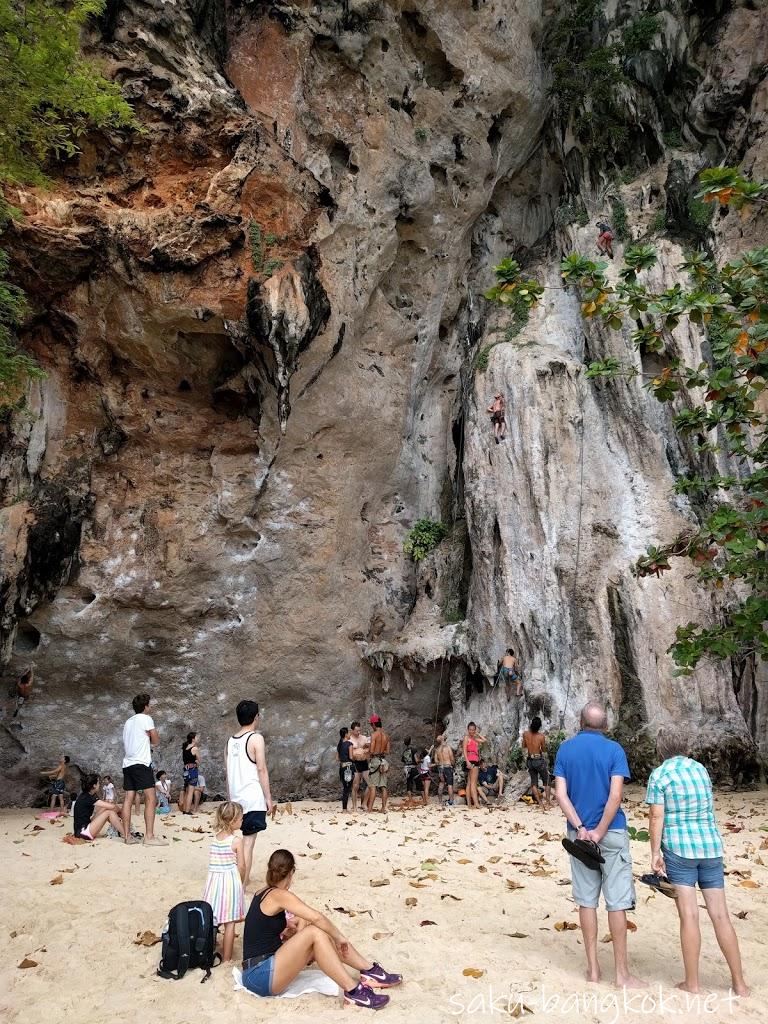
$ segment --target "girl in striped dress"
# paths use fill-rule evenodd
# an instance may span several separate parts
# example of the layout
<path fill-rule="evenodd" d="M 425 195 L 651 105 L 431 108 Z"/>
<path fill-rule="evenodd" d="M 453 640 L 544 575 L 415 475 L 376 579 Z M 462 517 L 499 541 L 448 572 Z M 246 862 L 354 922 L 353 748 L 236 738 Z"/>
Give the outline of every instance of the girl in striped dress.
<path fill-rule="evenodd" d="M 245 859 L 243 847 L 243 838 L 240 829 L 243 817 L 243 810 L 240 804 L 228 801 L 221 804 L 215 815 L 215 836 L 211 844 L 208 875 L 202 899 L 211 905 L 216 925 L 223 926 L 222 957 L 224 962 L 232 960 L 235 934 L 235 923 L 244 919 L 244 887 Z"/>

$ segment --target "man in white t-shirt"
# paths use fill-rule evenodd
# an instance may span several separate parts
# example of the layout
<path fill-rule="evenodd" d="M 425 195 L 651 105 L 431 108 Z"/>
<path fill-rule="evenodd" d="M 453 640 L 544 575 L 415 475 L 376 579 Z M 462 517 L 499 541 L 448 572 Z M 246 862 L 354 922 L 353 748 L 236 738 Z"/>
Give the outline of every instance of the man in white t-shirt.
<path fill-rule="evenodd" d="M 244 813 L 241 827 L 245 860 L 244 886 L 249 881 L 256 835 L 266 828 L 266 814 L 272 810 L 272 804 L 264 738 L 257 730 L 259 723 L 259 705 L 255 701 L 245 700 L 237 704 L 236 713 L 240 729 L 227 740 L 225 759 L 228 799 L 241 805 Z"/>
<path fill-rule="evenodd" d="M 153 836 L 156 812 L 156 800 L 155 779 L 151 763 L 151 746 L 159 744 L 159 737 L 152 718 L 146 712 L 150 702 L 149 694 L 141 694 L 134 697 L 132 704 L 135 714 L 124 723 L 123 734 L 124 755 L 123 764 L 123 778 L 124 798 L 122 809 L 125 843 L 130 844 L 137 842 L 131 833 L 131 811 L 135 793 L 144 792 L 145 845 L 167 846 L 167 840 Z"/>

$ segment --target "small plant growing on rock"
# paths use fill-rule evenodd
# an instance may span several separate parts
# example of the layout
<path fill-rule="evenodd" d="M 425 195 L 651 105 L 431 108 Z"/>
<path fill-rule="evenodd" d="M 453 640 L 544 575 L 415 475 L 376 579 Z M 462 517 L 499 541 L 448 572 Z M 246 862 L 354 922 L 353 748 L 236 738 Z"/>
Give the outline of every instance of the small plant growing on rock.
<path fill-rule="evenodd" d="M 252 265 L 254 270 L 259 274 L 263 268 L 264 257 L 262 239 L 262 232 L 260 224 L 256 221 L 251 221 L 248 230 Z"/>
<path fill-rule="evenodd" d="M 418 143 L 422 146 L 428 140 L 429 134 L 428 130 L 423 127 L 417 127 L 414 132 L 415 138 Z"/>
<path fill-rule="evenodd" d="M 616 198 L 612 203 L 613 225 L 615 237 L 622 242 L 629 240 L 631 238 L 626 207 L 622 200 Z"/>
<path fill-rule="evenodd" d="M 274 274 L 283 267 L 284 263 L 281 259 L 269 259 L 264 266 L 264 271 L 268 276 Z"/>
<path fill-rule="evenodd" d="M 652 49 L 652 44 L 661 27 L 660 19 L 654 14 L 644 13 L 629 24 L 622 32 L 622 50 L 624 56 L 631 57 L 648 50 Z"/>
<path fill-rule="evenodd" d="M 448 528 L 443 522 L 427 519 L 420 519 L 414 525 L 407 535 L 403 545 L 404 552 L 414 563 L 423 560 L 448 534 Z"/>

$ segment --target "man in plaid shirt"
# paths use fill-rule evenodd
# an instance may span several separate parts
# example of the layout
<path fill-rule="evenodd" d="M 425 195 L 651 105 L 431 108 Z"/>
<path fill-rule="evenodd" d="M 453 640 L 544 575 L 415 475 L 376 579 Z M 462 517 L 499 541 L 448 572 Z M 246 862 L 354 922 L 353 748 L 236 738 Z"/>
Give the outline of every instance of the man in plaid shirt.
<path fill-rule="evenodd" d="M 675 885 L 685 977 L 678 987 L 693 994 L 699 991 L 698 967 L 701 942 L 696 885 L 700 887 L 720 947 L 731 971 L 732 989 L 736 995 L 745 996 L 749 992 L 743 976 L 738 941 L 729 916 L 724 893 L 723 845 L 714 814 L 712 785 L 705 767 L 688 756 L 688 741 L 684 736 L 661 730 L 657 741 L 658 749 L 667 754 L 667 759 L 650 774 L 645 802 L 649 805 L 649 826 L 651 845 L 651 868 L 654 873 L 665 876 Z"/>

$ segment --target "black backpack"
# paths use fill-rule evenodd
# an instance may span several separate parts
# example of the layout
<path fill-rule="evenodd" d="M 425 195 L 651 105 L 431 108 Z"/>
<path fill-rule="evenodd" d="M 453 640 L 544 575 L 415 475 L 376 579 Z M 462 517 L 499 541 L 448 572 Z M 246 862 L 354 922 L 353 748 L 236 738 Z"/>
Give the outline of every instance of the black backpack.
<path fill-rule="evenodd" d="M 215 951 L 217 928 L 214 923 L 212 907 L 207 902 L 196 900 L 181 903 L 173 907 L 168 916 L 168 925 L 162 936 L 162 955 L 157 974 L 166 979 L 180 980 L 190 968 L 202 968 L 206 973 L 200 983 L 205 983 L 211 973 L 211 969 L 221 962 L 221 955 Z"/>

